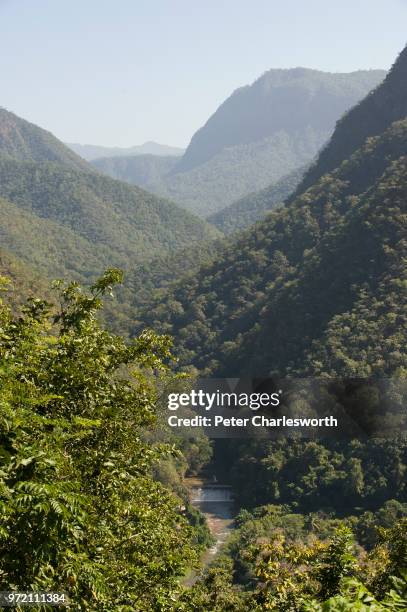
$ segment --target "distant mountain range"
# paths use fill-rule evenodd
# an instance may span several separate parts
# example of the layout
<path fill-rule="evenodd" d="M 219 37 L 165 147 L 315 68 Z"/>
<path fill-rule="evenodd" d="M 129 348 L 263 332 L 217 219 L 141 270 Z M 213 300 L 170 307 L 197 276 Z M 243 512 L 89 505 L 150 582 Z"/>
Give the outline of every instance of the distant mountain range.
<path fill-rule="evenodd" d="M 286 70 L 269 70 L 252 84 L 236 90 L 194 135 L 183 156 L 172 160 L 165 159 L 126 157 L 126 162 L 121 159 L 98 160 L 96 164 L 99 170 L 131 183 L 138 184 L 155 193 L 169 198 L 202 217 L 208 217 L 248 194 L 268 187 L 297 168 L 310 163 L 332 134 L 337 120 L 384 79 L 386 72 L 381 70 L 358 71 L 351 73 L 328 73 L 302 68 Z"/>
<path fill-rule="evenodd" d="M 173 156 L 182 156 L 185 149 L 160 144 L 152 141 L 148 141 L 143 144 L 125 148 L 117 147 L 111 147 L 87 144 L 70 143 L 66 143 L 67 146 L 84 159 L 89 161 L 104 157 L 118 157 L 142 155 Z"/>

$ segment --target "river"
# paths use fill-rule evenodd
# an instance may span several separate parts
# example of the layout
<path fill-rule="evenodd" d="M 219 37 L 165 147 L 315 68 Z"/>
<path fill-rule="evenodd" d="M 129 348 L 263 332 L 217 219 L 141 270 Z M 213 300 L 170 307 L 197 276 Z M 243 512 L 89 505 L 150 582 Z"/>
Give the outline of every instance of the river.
<path fill-rule="evenodd" d="M 190 478 L 187 483 L 191 493 L 191 502 L 206 518 L 211 533 L 215 540 L 214 544 L 202 554 L 201 561 L 201 570 L 211 563 L 220 550 L 221 546 L 225 543 L 233 528 L 234 510 L 234 505 L 232 489 L 229 485 L 208 482 L 195 478 Z M 197 578 L 197 574 L 193 573 L 187 579 L 187 583 L 190 585 L 194 583 Z"/>

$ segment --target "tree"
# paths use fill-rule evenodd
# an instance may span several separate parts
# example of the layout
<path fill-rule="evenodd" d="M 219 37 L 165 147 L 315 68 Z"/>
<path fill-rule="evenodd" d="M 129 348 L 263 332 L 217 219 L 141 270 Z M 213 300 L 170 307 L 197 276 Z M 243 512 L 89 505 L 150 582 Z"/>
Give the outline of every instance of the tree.
<path fill-rule="evenodd" d="M 57 310 L 43 300 L 31 299 L 17 317 L 4 303 L 0 309 L 0 586 L 1 590 L 28 589 L 67 592 L 76 610 L 169 610 L 177 588 L 177 578 L 193 557 L 190 528 L 180 509 L 180 500 L 152 478 L 152 467 L 160 458 L 176 453 L 175 448 L 164 445 L 148 445 L 143 439 L 142 432 L 154 425 L 157 377 L 167 375 L 170 356 L 169 339 L 146 331 L 129 344 L 100 328 L 97 317 L 102 305 L 101 299 L 122 276 L 119 270 L 108 270 L 87 293 L 76 283 L 59 283 L 60 305 Z"/>

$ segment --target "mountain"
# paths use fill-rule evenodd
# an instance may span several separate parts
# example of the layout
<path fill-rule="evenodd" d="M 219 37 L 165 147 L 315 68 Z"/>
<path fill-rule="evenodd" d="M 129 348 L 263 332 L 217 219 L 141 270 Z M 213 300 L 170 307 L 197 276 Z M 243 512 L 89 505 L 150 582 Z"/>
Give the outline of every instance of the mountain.
<path fill-rule="evenodd" d="M 50 291 L 49 284 L 44 277 L 28 265 L 19 260 L 18 258 L 1 248 L 0 249 L 0 277 L 7 278 L 7 292 L 2 295 L 2 299 L 11 303 L 14 309 L 19 307 L 25 302 L 26 298 L 31 296 L 36 297 L 40 296 L 45 299 L 50 299 Z"/>
<path fill-rule="evenodd" d="M 101 172 L 107 175 L 120 180 L 146 188 L 151 184 L 159 182 L 162 178 L 170 172 L 176 163 L 176 156 L 141 155 L 129 156 L 103 157 L 92 161 L 92 165 Z"/>
<path fill-rule="evenodd" d="M 386 121 L 367 115 L 365 121 L 371 133 L 351 155 L 346 151 L 333 171 L 324 175 L 324 152 L 313 170 L 320 177 L 314 184 L 250 229 L 237 235 L 192 277 L 184 277 L 154 304 L 150 304 L 143 312 L 143 322 L 174 335 L 181 364 L 192 364 L 205 373 L 223 376 L 266 375 L 272 372 L 288 375 L 341 375 L 354 376 L 389 375 L 407 370 L 406 268 L 407 250 L 405 223 L 407 200 L 407 119 L 392 123 L 394 114 L 389 112 Z M 403 108 L 407 66 L 407 55 L 403 52 L 382 87 L 368 97 L 371 108 L 376 108 L 379 100 L 387 97 L 395 108 Z M 336 130 L 352 129 L 347 124 L 353 119 L 350 113 L 340 124 Z M 337 130 L 330 143 L 337 141 Z"/>
<path fill-rule="evenodd" d="M 152 141 L 148 141 L 143 144 L 130 147 L 110 147 L 88 144 L 70 143 L 66 143 L 67 146 L 84 159 L 89 161 L 104 157 L 116 157 L 142 155 L 173 156 L 180 156 L 184 153 L 184 149 L 160 144 Z"/>
<path fill-rule="evenodd" d="M 3 108 L 0 108 L 0 154 L 8 156 L 21 161 L 34 161 L 38 162 L 47 161 L 51 161 L 63 164 L 74 169 L 91 172 L 93 168 L 62 143 L 49 132 L 19 117 Z"/>
<path fill-rule="evenodd" d="M 1 246 L 9 256 L 41 277 L 52 278 L 63 276 L 87 282 L 109 267 L 118 266 L 128 271 L 145 261 L 174 252 L 195 242 L 211 240 L 219 234 L 214 228 L 168 201 L 157 197 L 145 191 L 102 175 L 49 133 L 6 111 L 0 111 L 0 207 L 2 222 L 0 228 Z"/>
<path fill-rule="evenodd" d="M 226 234 L 229 234 L 247 228 L 254 223 L 262 218 L 273 209 L 282 204 L 293 193 L 300 182 L 305 172 L 305 168 L 300 168 L 287 175 L 275 183 L 264 189 L 258 192 L 250 194 L 240 199 L 223 209 L 207 218 L 210 223 Z"/>
<path fill-rule="evenodd" d="M 141 184 L 147 189 L 161 196 L 170 198 L 189 210 L 205 218 L 221 210 L 236 200 L 249 194 L 266 188 L 297 168 L 310 163 L 332 134 L 336 122 L 345 112 L 362 98 L 384 78 L 385 72 L 381 70 L 359 71 L 346 74 L 335 74 L 300 68 L 285 70 L 269 70 L 251 85 L 236 90 L 194 135 L 183 156 L 177 159 L 171 169 L 161 168 L 163 174 L 149 177 L 147 182 Z M 137 184 L 140 174 L 135 166 L 131 169 L 133 162 L 129 161 L 125 172 L 111 165 L 98 167 L 103 171 Z"/>
<path fill-rule="evenodd" d="M 298 141 L 298 136 L 302 137 L 306 145 L 308 129 L 323 141 L 327 138 L 334 126 L 337 119 L 350 107 L 378 84 L 385 76 L 384 71 L 378 70 L 353 72 L 348 74 L 340 73 L 328 73 L 302 68 L 295 68 L 290 70 L 273 69 L 266 72 L 251 85 L 237 89 L 193 136 L 189 145 L 176 167 L 176 172 L 185 172 L 206 162 L 226 148 L 258 142 L 283 132 Z"/>
<path fill-rule="evenodd" d="M 329 172 L 339 165 L 342 160 L 350 155 L 364 143 L 366 138 L 380 134 L 393 122 L 402 119 L 406 116 L 407 102 L 407 82 L 406 78 L 407 46 L 402 52 L 384 82 L 378 88 L 349 111 L 338 123 L 334 135 L 320 155 L 316 164 L 312 166 L 306 174 L 303 181 L 299 187 L 300 192 L 312 184 L 323 174 Z"/>
<path fill-rule="evenodd" d="M 5 157 L 0 157 L 0 206 L 2 213 L 1 239 L 4 246 L 23 260 L 35 265 L 50 276 L 63 274 L 81 278 L 94 276 L 110 265 L 128 269 L 140 262 L 187 245 L 192 241 L 200 241 L 214 236 L 217 232 L 204 222 L 180 209 L 175 205 L 150 194 L 140 189 L 95 173 L 82 172 L 59 164 L 50 163 L 21 162 Z"/>

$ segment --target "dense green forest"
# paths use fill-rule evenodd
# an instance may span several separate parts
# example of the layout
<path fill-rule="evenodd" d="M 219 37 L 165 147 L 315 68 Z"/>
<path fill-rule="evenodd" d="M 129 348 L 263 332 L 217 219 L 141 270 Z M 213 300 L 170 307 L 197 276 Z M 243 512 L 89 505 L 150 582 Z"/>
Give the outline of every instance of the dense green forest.
<path fill-rule="evenodd" d="M 184 594 L 182 598 L 190 607 L 176 609 L 246 612 L 269 610 L 277 612 L 370 612 L 405 610 L 407 605 L 406 549 L 406 506 L 390 501 L 376 514 L 366 513 L 358 517 L 350 516 L 342 522 L 323 514 L 301 514 L 292 510 L 289 506 L 259 506 L 253 513 L 243 510 L 236 518 L 237 529 L 216 561 L 189 593 Z"/>
<path fill-rule="evenodd" d="M 210 441 L 201 431 L 171 430 L 166 423 L 168 388 L 188 388 L 196 377 L 300 377 L 304 392 L 295 399 L 307 408 L 306 378 L 362 380 L 345 399 L 349 408 L 374 420 L 382 403 L 376 380 L 403 381 L 407 372 L 407 209 L 407 48 L 381 85 L 339 121 L 331 139 L 303 179 L 299 165 L 310 160 L 332 131 L 335 120 L 383 78 L 382 70 L 333 75 L 303 69 L 272 71 L 231 96 L 196 134 L 182 159 L 168 161 L 166 193 L 174 197 L 184 189 L 185 205 L 205 216 L 212 211 L 212 225 L 163 198 L 102 174 L 46 132 L 5 111 L 0 111 L 0 273 L 0 591 L 63 591 L 69 596 L 71 609 L 104 612 L 347 612 L 381 612 L 407 610 L 407 455 L 405 397 L 397 384 L 390 384 L 386 398 L 398 409 L 397 436 L 385 437 L 386 418 L 378 435 L 347 439 L 305 439 L 301 437 Z M 202 554 L 213 541 L 205 517 L 193 506 L 186 478 L 212 473 L 232 487 L 237 509 L 233 532 L 211 564 L 202 567 Z M 136 162 L 146 178 L 160 175 L 160 160 L 142 156 Z M 256 186 L 268 187 L 228 206 L 238 192 Z M 131 171 L 135 167 L 124 157 L 107 163 Z M 233 190 L 227 181 L 240 176 Z"/>
<path fill-rule="evenodd" d="M 369 376 L 374 372 L 386 375 L 406 366 L 404 344 L 406 320 L 403 313 L 406 304 L 404 259 L 406 255 L 404 236 L 407 125 L 405 121 L 393 124 L 380 136 L 369 139 L 364 146 L 334 172 L 325 176 L 288 206 L 281 208 L 231 242 L 193 276 L 183 279 L 170 290 L 165 302 L 161 297 L 145 313 L 146 323 L 175 335 L 177 350 L 183 364 L 193 364 L 207 372 L 230 376 L 252 373 L 266 375 L 272 370 L 281 374 L 320 374 L 324 372 L 350 376 Z"/>
<path fill-rule="evenodd" d="M 95 162 L 96 167 L 110 175 L 143 186 L 151 192 L 169 198 L 202 217 L 217 213 L 228 205 L 248 194 L 268 187 L 300 166 L 310 163 L 331 134 L 337 121 L 345 111 L 362 98 L 384 78 L 385 72 L 380 70 L 360 71 L 347 74 L 334 74 L 300 68 L 288 70 L 270 70 L 249 86 L 239 88 L 226 100 L 194 135 L 184 155 L 172 160 L 155 159 L 151 157 L 101 160 Z"/>
<path fill-rule="evenodd" d="M 180 209 L 172 203 L 158 198 L 140 189 L 103 176 L 95 172 L 81 172 L 53 162 L 22 162 L 0 157 L 0 195 L 3 199 L 6 222 L 2 229 L 4 246 L 18 256 L 56 276 L 68 273 L 81 277 L 95 275 L 110 263 L 127 268 L 160 253 L 169 252 L 186 245 L 192 240 L 200 241 L 215 236 L 217 232 L 202 221 Z M 39 232 L 49 242 L 48 246 L 37 239 Z M 49 253 L 53 253 L 54 261 L 50 260 Z"/>
<path fill-rule="evenodd" d="M 292 194 L 302 178 L 306 168 L 300 168 L 285 176 L 275 183 L 258 192 L 250 194 L 240 199 L 214 214 L 207 216 L 207 221 L 214 225 L 227 235 L 247 228 L 252 225 L 257 221 L 265 217 L 268 212 L 282 204 Z"/>
<path fill-rule="evenodd" d="M 144 610 L 238 612 L 261 610 L 289 611 L 402 610 L 407 604 L 407 575 L 406 504 L 387 499 L 382 506 L 338 519 L 336 510 L 307 509 L 296 502 L 302 498 L 297 486 L 291 487 L 289 504 L 284 491 L 278 504 L 242 510 L 236 518 L 236 529 L 223 552 L 192 587 L 183 586 L 179 579 L 198 559 L 200 550 L 210 539 L 199 515 L 189 506 L 179 478 L 168 477 L 168 462 L 181 473 L 197 454 L 191 440 L 168 437 L 158 421 L 160 388 L 173 378 L 169 338 L 146 331 L 128 343 L 101 328 L 96 316 L 104 296 L 123 275 L 117 270 L 108 270 L 87 292 L 75 283 L 58 283 L 58 306 L 32 297 L 15 315 L 4 302 L 0 306 L 0 353 L 2 380 L 0 392 L 0 432 L 2 443 L 0 482 L 0 585 L 3 590 L 56 590 L 65 592 L 75 610 L 116 611 Z M 284 454 L 289 467 L 283 482 L 300 480 L 297 464 L 305 465 L 303 454 L 316 458 L 322 456 L 329 472 L 331 461 L 356 493 L 360 483 L 358 457 L 365 454 L 372 487 L 384 487 L 372 468 L 372 449 L 358 448 L 342 461 L 352 462 L 352 470 L 341 470 L 335 449 L 330 457 L 325 447 L 314 443 L 291 445 L 284 444 L 272 454 L 270 469 L 284 469 Z M 316 500 L 325 492 L 317 474 L 308 483 Z M 387 469 L 401 468 L 400 457 L 392 444 L 393 455 L 386 453 Z M 395 491 L 386 488 L 388 498 Z M 201 457 L 206 445 L 202 438 Z"/>
<path fill-rule="evenodd" d="M 384 82 L 352 108 L 338 121 L 334 134 L 326 146 L 321 152 L 315 165 L 310 168 L 298 190 L 302 191 L 311 185 L 323 174 L 331 171 L 363 144 L 367 138 L 380 134 L 393 122 L 405 118 L 406 114 L 407 94 L 407 85 L 405 79 L 405 69 L 407 58 L 407 47 L 401 53 Z"/>
<path fill-rule="evenodd" d="M 331 141 L 311 171 L 318 178 L 305 189 L 298 188 L 296 197 L 248 230 L 234 236 L 217 249 L 212 259 L 165 290 L 161 290 L 140 314 L 141 328 L 146 324 L 174 336 L 176 352 L 183 367 L 193 365 L 206 375 L 225 376 L 270 375 L 370 377 L 405 377 L 407 365 L 406 266 L 407 121 L 404 95 L 407 70 L 407 54 L 403 52 L 383 85 L 366 99 L 375 110 L 383 99 L 391 100 L 399 113 L 386 112 L 377 125 L 375 115 L 368 114 L 362 124 L 370 126 L 365 139 L 340 153 L 341 134 L 353 131 L 354 110 L 339 123 Z M 407 609 L 405 519 L 407 496 L 405 485 L 407 461 L 405 436 L 399 438 L 323 441 L 217 441 L 214 448 L 214 470 L 232 484 L 240 506 L 246 508 L 237 520 L 237 528 L 224 551 L 191 590 L 180 598 L 193 609 L 234 610 L 392 610 Z M 326 152 L 335 147 L 339 159 L 328 174 L 325 170 Z"/>
<path fill-rule="evenodd" d="M 163 156 L 151 155 L 140 155 L 107 157 L 103 157 L 92 161 L 93 166 L 103 173 L 114 178 L 125 181 L 131 184 L 137 185 L 148 189 L 149 185 L 155 183 L 170 172 L 177 162 L 177 156 Z"/>
<path fill-rule="evenodd" d="M 0 107 L 0 151 L 2 155 L 6 155 L 21 161 L 51 161 L 63 164 L 77 170 L 92 171 L 92 167 L 68 148 L 49 132 L 40 128 L 35 125 Z"/>
<path fill-rule="evenodd" d="M 2 377 L 0 411 L 1 460 L 0 485 L 1 524 L 0 533 L 0 583 L 2 590 L 58 590 L 68 593 L 75 610 L 133 610 L 172 609 L 169 603 L 179 589 L 178 578 L 194 560 L 206 536 L 193 509 L 189 509 L 185 494 L 162 485 L 155 474 L 160 463 L 181 457 L 180 447 L 154 436 L 159 387 L 170 375 L 169 339 L 146 332 L 128 344 L 100 328 L 96 315 L 101 306 L 101 298 L 122 276 L 118 270 L 109 270 L 86 293 L 75 283 L 58 285 L 58 307 L 32 297 L 15 315 L 4 302 L 0 307 L 0 356 Z M 183 451 L 188 457 L 188 443 Z"/>

